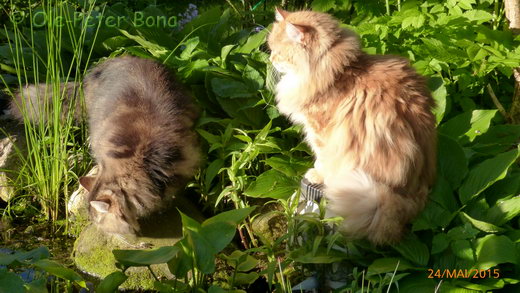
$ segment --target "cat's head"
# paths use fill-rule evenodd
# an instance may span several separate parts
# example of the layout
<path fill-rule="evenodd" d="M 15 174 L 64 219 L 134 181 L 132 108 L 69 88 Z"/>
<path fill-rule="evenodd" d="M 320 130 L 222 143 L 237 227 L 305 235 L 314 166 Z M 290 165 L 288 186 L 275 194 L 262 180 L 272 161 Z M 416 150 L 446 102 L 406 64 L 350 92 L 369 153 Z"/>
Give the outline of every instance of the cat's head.
<path fill-rule="evenodd" d="M 276 20 L 268 37 L 268 44 L 271 50 L 271 54 L 270 59 L 274 67 L 279 71 L 283 73 L 309 74 L 319 67 L 330 65 L 334 66 L 334 64 L 339 62 L 344 63 L 339 56 L 334 57 L 330 56 L 329 52 L 340 45 L 343 56 L 348 54 L 347 50 L 360 51 L 358 37 L 351 31 L 341 28 L 336 20 L 330 15 L 323 13 L 308 11 L 289 12 L 276 7 L 275 15 Z"/>
<path fill-rule="evenodd" d="M 125 235 L 135 235 L 139 233 L 139 225 L 136 219 L 135 213 L 129 205 L 124 192 L 119 185 L 113 180 L 103 180 L 98 176 L 80 177 L 80 183 L 89 193 L 87 197 L 89 202 L 89 214 L 90 220 L 96 224 L 101 230 L 107 233 Z"/>

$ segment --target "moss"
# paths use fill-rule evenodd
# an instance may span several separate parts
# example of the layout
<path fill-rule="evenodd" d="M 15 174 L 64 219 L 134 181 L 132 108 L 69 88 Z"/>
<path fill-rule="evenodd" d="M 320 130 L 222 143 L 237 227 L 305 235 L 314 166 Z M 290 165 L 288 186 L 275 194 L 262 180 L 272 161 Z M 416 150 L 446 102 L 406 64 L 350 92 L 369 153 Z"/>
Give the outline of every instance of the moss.
<path fill-rule="evenodd" d="M 107 236 L 99 231 L 94 225 L 89 225 L 83 230 L 77 240 L 74 247 L 74 261 L 79 269 L 88 274 L 101 279 L 118 269 L 115 265 L 115 259 L 112 253 L 113 249 L 132 249 L 129 245 L 122 242 L 115 237 Z M 121 289 L 126 289 L 131 290 L 142 289 L 146 290 L 153 289 L 153 284 L 155 280 L 147 267 L 131 267 L 125 272 L 128 277 L 127 281 L 120 286 Z M 137 238 L 136 243 L 143 242 L 151 243 L 154 247 L 158 247 L 168 245 L 173 245 L 179 238 Z M 161 279 L 169 279 L 173 278 L 166 264 L 151 265 L 154 274 Z"/>

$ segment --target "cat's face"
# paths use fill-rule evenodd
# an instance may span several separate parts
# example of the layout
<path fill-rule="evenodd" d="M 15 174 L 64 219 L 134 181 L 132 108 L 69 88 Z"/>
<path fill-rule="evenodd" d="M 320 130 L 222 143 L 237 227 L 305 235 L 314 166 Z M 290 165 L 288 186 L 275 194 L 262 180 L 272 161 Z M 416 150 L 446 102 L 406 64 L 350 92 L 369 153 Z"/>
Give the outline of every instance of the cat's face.
<path fill-rule="evenodd" d="M 82 177 L 80 180 L 81 185 L 89 191 L 88 197 L 89 201 L 89 217 L 101 230 L 107 233 L 126 235 L 130 234 L 134 235 L 139 233 L 139 227 L 134 214 L 130 209 L 126 201 L 124 192 L 118 185 L 113 182 L 104 182 L 95 177 Z"/>
<path fill-rule="evenodd" d="M 271 50 L 270 61 L 276 69 L 278 71 L 285 74 L 301 74 L 308 70 L 310 52 L 312 51 L 307 45 L 306 38 L 310 37 L 309 32 L 310 28 L 291 23 L 289 17 L 290 13 L 277 8 L 276 13 L 276 21 L 268 38 L 268 44 Z"/>

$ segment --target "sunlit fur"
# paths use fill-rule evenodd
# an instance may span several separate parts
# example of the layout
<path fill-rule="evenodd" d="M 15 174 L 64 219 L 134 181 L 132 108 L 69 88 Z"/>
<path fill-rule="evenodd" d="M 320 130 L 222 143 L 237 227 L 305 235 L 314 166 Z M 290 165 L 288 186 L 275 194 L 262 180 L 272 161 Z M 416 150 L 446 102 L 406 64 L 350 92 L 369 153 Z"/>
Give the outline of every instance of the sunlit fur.
<path fill-rule="evenodd" d="M 344 218 L 342 226 L 344 232 L 353 238 L 366 237 L 375 244 L 395 243 L 403 236 L 406 225 L 424 208 L 429 189 L 434 182 L 436 142 L 435 119 L 431 112 L 434 103 L 422 77 L 413 70 L 406 59 L 400 57 L 368 55 L 362 52 L 359 39 L 353 32 L 339 27 L 338 23 L 331 15 L 310 11 L 288 12 L 277 9 L 277 19 L 268 38 L 273 66 L 284 74 L 276 87 L 276 99 L 280 111 L 296 123 L 304 124 L 305 137 L 315 154 L 316 160 L 314 168 L 305 175 L 313 183 L 324 183 L 329 211 Z"/>

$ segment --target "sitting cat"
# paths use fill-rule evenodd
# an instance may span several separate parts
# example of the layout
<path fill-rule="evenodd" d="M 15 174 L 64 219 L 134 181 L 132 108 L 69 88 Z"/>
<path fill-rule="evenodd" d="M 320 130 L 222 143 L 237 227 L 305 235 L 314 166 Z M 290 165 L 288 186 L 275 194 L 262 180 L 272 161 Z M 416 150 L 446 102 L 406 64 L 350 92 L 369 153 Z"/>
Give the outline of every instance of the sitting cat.
<path fill-rule="evenodd" d="M 90 141 L 93 157 L 101 169 L 96 177 L 80 177 L 80 184 L 88 190 L 89 211 L 91 219 L 104 232 L 119 234 L 137 234 L 139 230 L 138 219 L 164 207 L 166 189 L 178 189 L 195 173 L 199 160 L 199 153 L 196 135 L 192 129 L 198 113 L 191 99 L 163 66 L 149 59 L 126 56 L 111 59 L 91 69 L 84 80 L 83 88 L 89 125 Z M 20 104 L 23 99 L 31 120 L 38 121 L 32 112 L 38 113 L 39 103 L 45 92 L 49 91 L 44 84 L 27 86 L 23 96 L 18 94 L 11 105 L 11 113 L 16 117 L 21 118 Z M 74 94 L 73 83 L 67 83 L 62 85 L 68 95 Z M 79 106 L 75 113 L 80 113 Z"/>
<path fill-rule="evenodd" d="M 276 69 L 284 75 L 276 86 L 276 99 L 279 110 L 296 123 L 303 124 L 306 138 L 315 155 L 315 167 L 307 172 L 306 178 L 313 183 L 324 183 L 329 211 L 343 217 L 342 230 L 353 238 L 366 237 L 375 244 L 395 243 L 403 236 L 406 226 L 423 208 L 436 174 L 436 138 L 435 119 L 431 111 L 434 103 L 423 78 L 412 69 L 406 59 L 400 57 L 368 55 L 362 52 L 359 39 L 352 31 L 341 28 L 336 20 L 328 14 L 309 11 L 288 12 L 277 8 L 276 19 L 268 38 L 271 54 L 270 59 Z"/>

